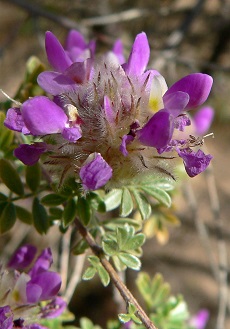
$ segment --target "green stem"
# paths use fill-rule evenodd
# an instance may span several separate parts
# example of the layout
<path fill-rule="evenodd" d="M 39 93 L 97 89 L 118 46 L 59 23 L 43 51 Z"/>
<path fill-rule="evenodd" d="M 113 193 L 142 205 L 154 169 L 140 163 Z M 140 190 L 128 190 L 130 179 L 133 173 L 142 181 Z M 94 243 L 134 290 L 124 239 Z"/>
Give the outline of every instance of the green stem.
<path fill-rule="evenodd" d="M 110 276 L 111 280 L 114 284 L 127 304 L 133 304 L 136 308 L 136 316 L 140 319 L 147 329 L 157 329 L 156 327 L 149 318 L 132 294 L 123 282 L 108 260 L 106 258 L 102 249 L 96 242 L 92 236 L 88 231 L 82 224 L 78 218 L 76 218 L 75 221 L 76 226 L 79 232 L 88 244 L 95 255 L 99 258 L 101 263 L 105 269 L 106 269 Z"/>

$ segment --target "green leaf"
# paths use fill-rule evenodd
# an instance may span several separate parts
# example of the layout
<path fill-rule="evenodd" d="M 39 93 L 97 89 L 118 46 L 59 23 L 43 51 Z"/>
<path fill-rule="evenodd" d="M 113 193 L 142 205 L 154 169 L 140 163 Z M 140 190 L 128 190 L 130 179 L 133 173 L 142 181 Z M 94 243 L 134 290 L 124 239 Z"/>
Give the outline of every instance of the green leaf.
<path fill-rule="evenodd" d="M 88 257 L 88 260 L 96 269 L 97 267 L 100 263 L 100 259 L 96 256 L 93 255 Z"/>
<path fill-rule="evenodd" d="M 125 217 L 129 215 L 132 212 L 133 208 L 133 202 L 132 197 L 129 190 L 128 189 L 124 187 L 122 190 L 122 196 L 120 210 L 120 216 Z"/>
<path fill-rule="evenodd" d="M 32 166 L 26 166 L 26 182 L 31 191 L 34 192 L 39 188 L 41 177 L 41 170 L 40 165 L 41 164 L 37 163 Z"/>
<path fill-rule="evenodd" d="M 16 205 L 15 207 L 17 218 L 24 223 L 27 224 L 31 225 L 33 222 L 32 214 L 26 209 L 20 206 L 18 206 Z"/>
<path fill-rule="evenodd" d="M 35 197 L 33 201 L 32 209 L 32 213 L 34 225 L 39 234 L 43 234 L 47 233 L 49 227 L 49 223 L 47 214 L 45 209 L 43 205 L 42 205 L 37 197 Z"/>
<path fill-rule="evenodd" d="M 93 278 L 97 271 L 95 267 L 91 266 L 87 268 L 84 273 L 82 277 L 83 280 L 91 280 Z"/>
<path fill-rule="evenodd" d="M 104 251 L 107 255 L 112 256 L 117 254 L 119 250 L 118 246 L 116 242 L 110 239 L 106 239 L 102 241 L 102 247 Z"/>
<path fill-rule="evenodd" d="M 63 225 L 66 227 L 72 223 L 75 218 L 76 214 L 76 203 L 75 199 L 72 198 L 68 200 L 63 212 Z"/>
<path fill-rule="evenodd" d="M 50 215 L 55 219 L 59 219 L 58 220 L 62 219 L 63 214 L 63 210 L 57 207 L 51 207 L 50 209 L 49 207 L 49 211 Z"/>
<path fill-rule="evenodd" d="M 110 277 L 108 273 L 102 265 L 100 264 L 97 268 L 98 274 L 100 278 L 103 285 L 103 286 L 107 286 L 108 285 L 110 281 Z"/>
<path fill-rule="evenodd" d="M 128 240 L 134 233 L 134 229 L 130 232 L 129 230 L 131 227 L 127 225 L 124 226 L 126 227 L 118 227 L 117 230 L 116 234 L 117 236 L 117 242 L 120 250 L 123 250 L 123 248 L 126 244 Z"/>
<path fill-rule="evenodd" d="M 13 192 L 18 195 L 23 195 L 24 191 L 23 185 L 22 183 L 19 175 L 15 169 L 11 164 L 10 162 L 4 159 L 0 159 L 0 176 L 4 184 Z"/>
<path fill-rule="evenodd" d="M 142 219 L 144 220 L 149 218 L 151 214 L 151 207 L 148 201 L 143 194 L 139 193 L 137 190 L 133 189 L 132 188 L 132 192 L 136 202 L 138 209 L 140 212 Z"/>
<path fill-rule="evenodd" d="M 0 202 L 8 201 L 6 200 L 8 199 L 6 195 L 0 192 Z"/>
<path fill-rule="evenodd" d="M 79 241 L 74 247 L 72 251 L 74 255 L 79 255 L 84 253 L 87 248 L 88 250 L 89 246 L 86 241 L 82 239 L 82 240 Z"/>
<path fill-rule="evenodd" d="M 129 218 L 112 218 L 111 220 L 107 220 L 103 221 L 104 226 L 108 229 L 111 230 L 115 231 L 117 228 L 118 227 L 124 227 L 125 224 L 127 224 L 134 227 L 136 231 L 139 231 L 142 227 L 142 221 L 140 221 L 135 219 Z"/>
<path fill-rule="evenodd" d="M 123 247 L 124 250 L 127 251 L 135 250 L 142 246 L 144 244 L 145 240 L 145 235 L 141 233 L 139 233 L 132 237 L 127 241 Z"/>
<path fill-rule="evenodd" d="M 166 191 L 170 191 L 174 189 L 175 187 L 175 183 L 174 181 L 167 178 L 165 178 L 161 177 L 163 178 L 158 178 L 153 180 L 153 185 L 159 188 L 160 189 L 162 189 Z"/>
<path fill-rule="evenodd" d="M 119 320 L 123 323 L 129 322 L 131 320 L 131 316 L 128 314 L 118 314 L 118 316 Z"/>
<path fill-rule="evenodd" d="M 125 270 L 127 267 L 119 258 L 117 255 L 113 255 L 115 256 L 112 256 L 112 258 L 114 265 L 119 272 L 120 270 L 120 272 Z"/>
<path fill-rule="evenodd" d="M 136 308 L 134 304 L 130 303 L 129 302 L 128 309 L 128 313 L 130 314 L 134 314 L 136 312 Z"/>
<path fill-rule="evenodd" d="M 66 197 L 60 195 L 58 194 L 52 193 L 50 194 L 49 194 L 45 196 L 41 199 L 41 203 L 44 205 L 49 206 L 56 206 L 61 205 L 66 201 Z"/>
<path fill-rule="evenodd" d="M 172 206 L 171 205 L 171 198 L 168 193 L 161 189 L 154 187 L 155 186 L 151 187 L 142 186 L 142 190 L 149 195 L 150 195 L 160 202 L 161 203 L 168 207 Z"/>
<path fill-rule="evenodd" d="M 124 252 L 120 253 L 119 253 L 118 257 L 126 266 L 135 270 L 139 270 L 141 266 L 141 262 L 140 261 L 136 256 L 126 253 L 122 253 Z"/>
<path fill-rule="evenodd" d="M 105 196 L 104 200 L 106 208 L 106 211 L 110 211 L 116 208 L 120 205 L 121 201 L 122 194 L 122 190 L 120 189 L 113 189 L 107 194 Z"/>
<path fill-rule="evenodd" d="M 12 145 L 13 140 L 14 136 L 14 132 L 10 130 L 4 126 L 5 115 L 1 110 L 0 115 L 0 128 L 1 126 L 0 133 L 0 151 L 1 149 L 4 153 L 7 152 Z"/>
<path fill-rule="evenodd" d="M 13 203 L 9 202 L 3 208 L 3 210 L 0 217 L 0 233 L 2 234 L 10 230 L 14 225 L 16 221 L 16 214 L 15 207 Z"/>
<path fill-rule="evenodd" d="M 86 227 L 90 221 L 91 217 L 91 210 L 90 205 L 85 198 L 81 197 L 79 197 L 77 203 L 76 210 L 77 208 L 77 214 L 80 218 L 82 222 Z"/>

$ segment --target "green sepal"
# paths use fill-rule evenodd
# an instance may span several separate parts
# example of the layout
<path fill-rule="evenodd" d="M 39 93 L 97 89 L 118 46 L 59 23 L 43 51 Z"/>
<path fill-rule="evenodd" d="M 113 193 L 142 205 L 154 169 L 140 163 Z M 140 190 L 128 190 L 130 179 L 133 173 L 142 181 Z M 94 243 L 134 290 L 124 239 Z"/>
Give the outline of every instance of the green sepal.
<path fill-rule="evenodd" d="M 19 175 L 15 168 L 13 167 L 9 161 L 4 159 L 0 159 L 0 176 L 3 182 L 9 189 L 11 191 L 18 195 L 22 196 L 24 193 L 24 189 Z"/>
<path fill-rule="evenodd" d="M 3 210 L 0 217 L 0 232 L 1 234 L 5 233 L 11 229 L 14 225 L 16 221 L 16 213 L 14 204 L 10 202 L 9 202 L 4 205 L 3 203 L 1 206 L 3 209 Z"/>
<path fill-rule="evenodd" d="M 41 176 L 41 168 L 39 163 L 37 163 L 32 166 L 26 166 L 26 171 L 25 176 L 26 178 L 26 182 L 31 191 L 34 192 L 38 190 L 40 184 Z"/>
<path fill-rule="evenodd" d="M 47 233 L 47 232 L 49 228 L 49 223 L 47 213 L 45 207 L 42 205 L 37 197 L 35 197 L 33 201 L 32 209 L 32 213 L 34 226 L 38 232 L 38 233 L 43 234 Z"/>
<path fill-rule="evenodd" d="M 33 222 L 32 214 L 26 209 L 20 206 L 16 205 L 15 206 L 16 214 L 18 219 L 22 222 L 26 224 L 31 225 Z"/>

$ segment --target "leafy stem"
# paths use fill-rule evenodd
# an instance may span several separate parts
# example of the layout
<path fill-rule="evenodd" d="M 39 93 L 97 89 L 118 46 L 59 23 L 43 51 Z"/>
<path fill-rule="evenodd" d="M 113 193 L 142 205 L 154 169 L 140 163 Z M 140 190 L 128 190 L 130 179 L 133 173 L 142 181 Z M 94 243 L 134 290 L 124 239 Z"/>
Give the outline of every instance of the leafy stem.
<path fill-rule="evenodd" d="M 132 304 L 136 307 L 136 316 L 140 319 L 147 329 L 157 329 L 150 319 L 129 290 L 123 282 L 113 267 L 110 263 L 106 258 L 104 253 L 102 249 L 96 242 L 92 235 L 88 231 L 82 224 L 78 218 L 75 219 L 75 224 L 79 232 L 84 239 L 88 244 L 95 255 L 99 258 L 101 263 L 106 270 L 109 274 L 112 281 L 120 293 L 122 297 L 125 301 L 127 305 Z"/>

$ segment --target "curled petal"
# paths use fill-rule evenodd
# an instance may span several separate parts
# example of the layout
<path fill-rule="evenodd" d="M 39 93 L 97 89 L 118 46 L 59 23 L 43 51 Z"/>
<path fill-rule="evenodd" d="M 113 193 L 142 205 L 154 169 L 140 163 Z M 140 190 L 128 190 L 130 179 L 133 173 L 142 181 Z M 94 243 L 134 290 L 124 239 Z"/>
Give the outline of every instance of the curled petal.
<path fill-rule="evenodd" d="M 48 271 L 40 273 L 32 278 L 27 284 L 26 292 L 27 294 L 27 299 L 29 303 L 35 303 L 39 301 L 47 300 L 51 299 L 56 296 L 60 289 L 61 285 L 61 278 L 59 274 L 55 272 Z"/>
<path fill-rule="evenodd" d="M 71 142 L 76 142 L 80 137 L 81 139 L 82 135 L 80 127 L 72 127 L 70 128 L 64 128 L 62 132 L 62 134 L 63 138 Z"/>
<path fill-rule="evenodd" d="M 173 116 L 175 118 L 180 114 L 181 114 L 187 105 L 189 101 L 189 96 L 187 93 L 179 91 L 178 91 L 174 93 L 166 94 L 163 96 L 164 108 L 168 108 L 167 109 Z"/>
<path fill-rule="evenodd" d="M 188 94 L 189 96 L 189 101 L 186 107 L 187 109 L 191 108 L 196 107 L 203 104 L 206 100 L 210 92 L 212 85 L 213 81 L 212 77 L 206 74 L 199 73 L 195 73 L 184 77 L 171 86 L 165 94 L 165 97 L 173 93 L 180 91 Z"/>
<path fill-rule="evenodd" d="M 209 107 L 203 107 L 194 115 L 193 120 L 195 125 L 196 133 L 199 135 L 204 135 L 209 129 L 213 120 L 214 116 L 214 112 L 213 108 Z"/>
<path fill-rule="evenodd" d="M 13 256 L 11 258 L 7 265 L 9 268 L 18 269 L 23 269 L 29 266 L 33 260 L 37 251 L 37 249 L 35 246 L 27 244 L 17 249 Z"/>
<path fill-rule="evenodd" d="M 52 66 L 55 69 L 59 72 L 64 72 L 72 63 L 71 59 L 69 57 L 62 46 L 59 41 L 56 37 L 52 32 L 48 31 L 49 32 L 46 32 L 45 40 L 45 44 L 47 56 L 49 62 Z"/>
<path fill-rule="evenodd" d="M 47 148 L 47 147 L 46 143 L 41 143 L 43 142 L 39 143 L 35 143 L 30 145 L 26 144 L 22 144 L 17 148 L 14 151 L 14 155 L 21 161 L 26 165 L 31 166 L 38 162 L 40 157 L 42 153 L 46 152 Z"/>
<path fill-rule="evenodd" d="M 170 141 L 172 137 L 174 127 L 173 122 L 173 118 L 171 114 L 166 110 L 161 110 L 152 116 L 152 117 L 147 123 L 141 130 L 137 131 L 137 134 L 138 138 L 143 145 L 155 147 L 155 148 L 160 149 L 166 147 L 167 145 Z"/>
<path fill-rule="evenodd" d="M 191 177 L 193 177 L 199 174 L 205 170 L 208 166 L 213 156 L 209 155 L 205 155 L 203 151 L 199 150 L 196 152 L 191 151 L 191 149 L 183 149 L 181 150 L 177 150 L 178 154 L 183 160 L 186 172 Z"/>
<path fill-rule="evenodd" d="M 31 277 L 32 278 L 36 275 L 40 273 L 48 270 L 53 262 L 53 260 L 51 250 L 50 248 L 44 248 L 41 253 L 38 257 L 31 270 L 29 273 L 29 274 Z"/>
<path fill-rule="evenodd" d="M 43 96 L 37 96 L 30 99 L 23 103 L 21 108 L 22 114 L 23 119 L 26 126 L 30 131 L 34 135 L 43 135 L 47 134 L 58 133 L 62 131 L 67 121 L 67 117 L 63 110 L 57 105 L 53 102 L 47 97 Z"/>
<path fill-rule="evenodd" d="M 21 132 L 24 134 L 29 134 L 30 132 L 26 127 L 22 117 L 21 112 L 19 108 L 10 108 L 7 112 L 6 117 L 4 123 L 5 126 L 10 129 L 16 131 Z"/>
<path fill-rule="evenodd" d="M 134 136 L 130 135 L 125 135 L 122 137 L 122 141 L 119 149 L 125 157 L 126 156 L 128 155 L 127 147 L 127 144 L 131 143 L 134 139 Z"/>
<path fill-rule="evenodd" d="M 146 34 L 143 32 L 136 36 L 135 40 L 133 44 L 131 52 L 127 63 L 122 65 L 125 71 L 128 75 L 137 75 L 142 74 L 145 70 L 149 61 L 150 51 L 148 40 Z"/>
<path fill-rule="evenodd" d="M 92 153 L 87 159 L 85 163 L 81 168 L 79 174 L 82 181 L 83 187 L 86 190 L 95 190 L 105 185 L 112 176 L 112 169 L 99 153 Z"/>
<path fill-rule="evenodd" d="M 65 75 L 59 73 L 57 72 L 48 71 L 40 73 L 37 79 L 38 83 L 43 90 L 50 94 L 55 96 L 64 92 L 73 91 L 75 86 L 75 82 L 69 77 Z"/>
<path fill-rule="evenodd" d="M 48 319 L 54 318 L 62 314 L 65 309 L 66 309 L 67 305 L 63 298 L 59 297 L 56 297 L 44 307 L 43 307 L 41 311 L 42 314 L 42 318 L 50 318 Z"/>

